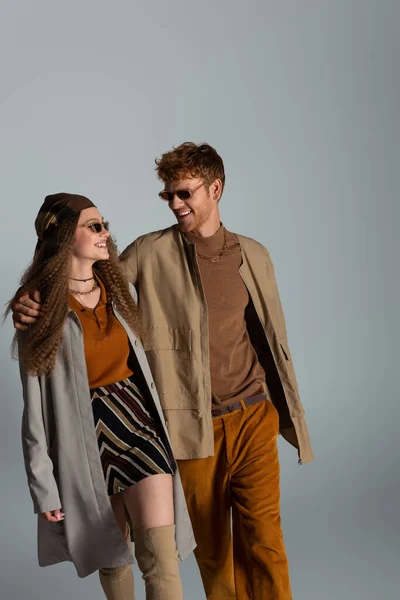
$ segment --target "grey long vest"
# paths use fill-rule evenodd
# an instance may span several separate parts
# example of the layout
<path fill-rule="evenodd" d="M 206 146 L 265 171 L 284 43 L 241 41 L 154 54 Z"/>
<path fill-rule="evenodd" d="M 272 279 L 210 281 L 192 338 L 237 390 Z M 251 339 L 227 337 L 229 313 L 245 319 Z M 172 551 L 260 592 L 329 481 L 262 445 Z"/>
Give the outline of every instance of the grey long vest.
<path fill-rule="evenodd" d="M 94 425 L 84 351 L 83 335 L 78 316 L 72 310 L 66 319 L 63 341 L 60 347 L 55 368 L 50 377 L 31 377 L 20 369 L 23 387 L 24 405 L 22 424 L 22 440 L 26 471 L 35 514 L 62 508 L 66 515 L 64 521 L 56 523 L 47 522 L 43 517 L 38 516 L 38 556 L 41 567 L 65 561 L 73 561 L 79 577 L 84 577 L 103 567 L 115 567 L 131 564 L 134 560 L 124 541 L 109 501 L 102 470 Z M 175 464 L 174 492 L 176 539 L 179 556 L 182 561 L 196 546 L 178 470 Z M 158 396 L 142 345 L 122 317 L 114 308 L 114 313 L 126 330 L 132 347 L 147 383 L 150 394 L 161 420 L 166 443 L 172 453 L 170 442 Z M 132 285 L 131 294 L 136 300 L 136 294 Z"/>

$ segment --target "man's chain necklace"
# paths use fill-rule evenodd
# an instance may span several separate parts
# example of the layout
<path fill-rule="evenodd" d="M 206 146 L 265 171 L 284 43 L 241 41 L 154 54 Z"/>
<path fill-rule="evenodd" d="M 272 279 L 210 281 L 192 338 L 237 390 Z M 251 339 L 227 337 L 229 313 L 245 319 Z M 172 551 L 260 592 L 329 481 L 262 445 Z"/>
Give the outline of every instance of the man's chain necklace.
<path fill-rule="evenodd" d="M 223 246 L 219 255 L 215 257 L 211 258 L 205 256 L 201 254 L 196 251 L 196 255 L 200 258 L 207 261 L 208 262 L 213 263 L 219 261 L 225 252 L 227 248 L 227 241 L 226 230 L 224 227 L 224 241 Z"/>

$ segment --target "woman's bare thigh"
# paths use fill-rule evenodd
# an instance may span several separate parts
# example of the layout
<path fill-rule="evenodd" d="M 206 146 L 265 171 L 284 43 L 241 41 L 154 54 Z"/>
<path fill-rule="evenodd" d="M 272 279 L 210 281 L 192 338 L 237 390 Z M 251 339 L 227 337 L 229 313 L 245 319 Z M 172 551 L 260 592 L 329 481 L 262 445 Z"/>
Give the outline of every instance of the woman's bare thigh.
<path fill-rule="evenodd" d="M 160 474 L 147 477 L 123 491 L 124 502 L 129 513 L 132 523 L 134 529 L 144 529 L 174 524 L 173 482 L 172 476 L 168 474 Z"/>

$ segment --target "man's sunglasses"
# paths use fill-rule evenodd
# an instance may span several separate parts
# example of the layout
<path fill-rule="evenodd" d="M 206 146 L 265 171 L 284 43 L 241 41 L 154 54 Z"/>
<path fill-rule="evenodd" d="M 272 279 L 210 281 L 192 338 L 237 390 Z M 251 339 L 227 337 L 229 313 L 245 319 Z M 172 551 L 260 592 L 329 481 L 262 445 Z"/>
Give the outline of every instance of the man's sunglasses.
<path fill-rule="evenodd" d="M 204 182 L 192 190 L 184 189 L 177 190 L 172 192 L 165 190 L 162 191 L 158 194 L 161 199 L 169 202 L 173 201 L 175 195 L 181 200 L 186 200 L 190 199 L 195 192 L 206 184 Z"/>
<path fill-rule="evenodd" d="M 107 222 L 101 222 L 103 223 L 98 222 L 94 222 L 92 223 L 86 224 L 86 227 L 92 231 L 93 233 L 97 233 L 97 234 L 101 233 L 104 229 L 105 231 L 109 231 L 109 223 Z"/>

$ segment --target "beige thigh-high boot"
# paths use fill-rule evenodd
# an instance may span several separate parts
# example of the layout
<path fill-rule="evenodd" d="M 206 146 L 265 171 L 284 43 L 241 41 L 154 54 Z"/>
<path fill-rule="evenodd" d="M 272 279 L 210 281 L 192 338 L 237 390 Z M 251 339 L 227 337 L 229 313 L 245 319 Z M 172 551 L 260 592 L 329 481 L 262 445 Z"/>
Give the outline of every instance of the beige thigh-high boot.
<path fill-rule="evenodd" d="M 178 554 L 176 549 L 175 534 L 175 525 L 167 525 L 141 530 L 136 528 L 133 533 L 135 548 L 135 555 L 145 583 L 146 593 L 146 600 L 182 600 L 183 596 L 182 591 L 182 587 L 178 564 Z"/>
<path fill-rule="evenodd" d="M 107 600 L 135 600 L 134 587 L 134 579 L 131 565 L 127 565 L 122 567 L 108 568 L 103 568 L 99 570 L 99 574 L 100 582 Z M 132 550 L 129 526 L 128 528 L 128 532 L 125 539 L 131 552 Z"/>

